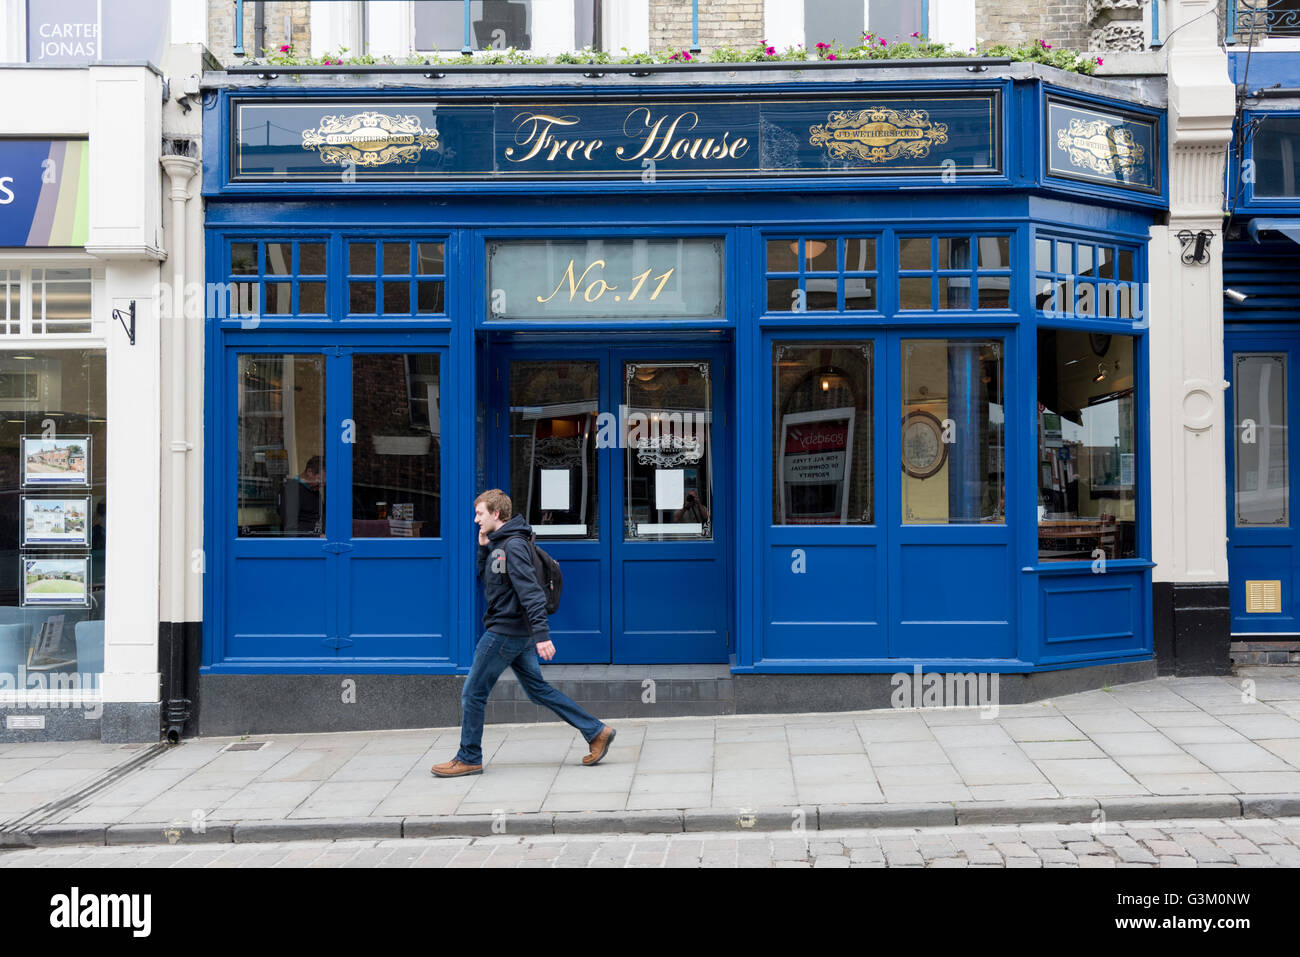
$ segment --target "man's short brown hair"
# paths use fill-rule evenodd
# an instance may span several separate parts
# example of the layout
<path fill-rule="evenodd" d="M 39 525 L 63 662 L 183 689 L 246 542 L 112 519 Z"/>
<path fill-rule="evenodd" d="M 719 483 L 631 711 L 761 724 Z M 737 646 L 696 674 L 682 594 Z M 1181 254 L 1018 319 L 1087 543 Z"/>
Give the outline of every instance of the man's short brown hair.
<path fill-rule="evenodd" d="M 474 500 L 475 507 L 480 503 L 484 504 L 488 512 L 495 514 L 504 522 L 512 516 L 512 505 L 509 496 L 499 489 L 491 489 L 482 493 Z"/>

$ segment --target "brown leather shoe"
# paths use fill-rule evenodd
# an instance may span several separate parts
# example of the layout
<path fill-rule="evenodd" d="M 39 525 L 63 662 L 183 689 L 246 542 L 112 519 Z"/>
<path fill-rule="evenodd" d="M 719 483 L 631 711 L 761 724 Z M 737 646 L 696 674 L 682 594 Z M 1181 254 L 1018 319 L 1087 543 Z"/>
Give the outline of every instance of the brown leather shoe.
<path fill-rule="evenodd" d="M 582 758 L 582 764 L 589 766 L 599 763 L 605 756 L 616 735 L 615 730 L 606 725 L 590 743 L 590 753 Z"/>
<path fill-rule="evenodd" d="M 434 765 L 431 769 L 432 774 L 439 777 L 455 777 L 468 775 L 481 774 L 483 770 L 483 765 L 470 765 L 454 758 L 442 764 Z"/>

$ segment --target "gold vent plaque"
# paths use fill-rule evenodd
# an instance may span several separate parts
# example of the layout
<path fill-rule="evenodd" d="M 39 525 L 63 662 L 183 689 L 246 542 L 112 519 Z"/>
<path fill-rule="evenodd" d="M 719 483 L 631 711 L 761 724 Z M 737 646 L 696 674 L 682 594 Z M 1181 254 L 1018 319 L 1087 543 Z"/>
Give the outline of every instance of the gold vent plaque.
<path fill-rule="evenodd" d="M 1246 613 L 1281 613 L 1281 580 L 1247 580 L 1246 585 Z"/>

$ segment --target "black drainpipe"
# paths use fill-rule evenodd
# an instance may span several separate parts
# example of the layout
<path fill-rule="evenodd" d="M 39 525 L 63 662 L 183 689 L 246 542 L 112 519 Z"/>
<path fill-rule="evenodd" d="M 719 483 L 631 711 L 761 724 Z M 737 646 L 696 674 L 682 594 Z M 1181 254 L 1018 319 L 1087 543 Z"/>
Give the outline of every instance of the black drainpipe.
<path fill-rule="evenodd" d="M 266 56 L 266 43 L 265 4 L 262 0 L 258 0 L 255 4 L 254 27 L 254 45 L 256 57 Z"/>

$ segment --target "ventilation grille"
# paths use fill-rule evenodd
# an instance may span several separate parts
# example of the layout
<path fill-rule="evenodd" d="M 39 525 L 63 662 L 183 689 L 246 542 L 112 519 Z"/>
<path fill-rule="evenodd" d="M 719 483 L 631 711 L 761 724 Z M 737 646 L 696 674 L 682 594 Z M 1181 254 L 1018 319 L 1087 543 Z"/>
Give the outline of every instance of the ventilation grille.
<path fill-rule="evenodd" d="M 1246 613 L 1281 613 L 1281 580 L 1254 580 L 1246 582 Z"/>

